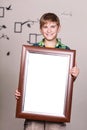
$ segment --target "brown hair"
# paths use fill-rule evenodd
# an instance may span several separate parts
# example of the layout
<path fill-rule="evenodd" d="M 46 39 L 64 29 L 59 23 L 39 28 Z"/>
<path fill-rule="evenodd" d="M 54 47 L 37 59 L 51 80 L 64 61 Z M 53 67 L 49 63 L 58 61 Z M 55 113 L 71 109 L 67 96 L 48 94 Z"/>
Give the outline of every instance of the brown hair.
<path fill-rule="evenodd" d="M 45 13 L 45 15 L 44 13 L 40 19 L 40 28 L 43 28 L 41 27 L 49 21 L 52 22 L 56 22 L 58 26 L 60 26 L 60 22 L 59 18 L 56 14 L 52 13 Z"/>

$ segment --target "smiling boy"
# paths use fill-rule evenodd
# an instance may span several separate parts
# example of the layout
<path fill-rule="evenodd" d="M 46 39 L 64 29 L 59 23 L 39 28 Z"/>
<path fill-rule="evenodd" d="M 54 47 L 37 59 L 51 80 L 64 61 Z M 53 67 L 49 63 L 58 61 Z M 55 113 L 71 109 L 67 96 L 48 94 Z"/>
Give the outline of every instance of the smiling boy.
<path fill-rule="evenodd" d="M 40 28 L 41 34 L 42 34 L 44 38 L 39 43 L 35 43 L 33 46 L 47 47 L 52 48 L 56 48 L 65 49 L 69 50 L 70 48 L 59 41 L 57 37 L 60 30 L 60 21 L 57 15 L 53 13 L 45 13 L 45 15 L 44 13 L 40 19 Z M 66 127 L 65 123 L 59 123 L 61 122 L 57 123 L 40 121 L 34 121 L 26 119 L 24 125 L 24 130 L 64 130 L 66 129 L 65 125 Z M 76 64 L 75 65 L 70 71 L 71 75 L 75 78 L 73 79 L 76 79 L 79 73 L 79 70 Z M 15 95 L 16 99 L 18 100 L 20 98 L 21 94 L 18 90 L 16 90 Z"/>

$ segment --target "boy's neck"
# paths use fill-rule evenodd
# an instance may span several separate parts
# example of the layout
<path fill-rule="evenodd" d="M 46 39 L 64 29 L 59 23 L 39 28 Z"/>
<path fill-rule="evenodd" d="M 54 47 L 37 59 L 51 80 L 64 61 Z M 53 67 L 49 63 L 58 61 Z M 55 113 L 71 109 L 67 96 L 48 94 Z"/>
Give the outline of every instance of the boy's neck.
<path fill-rule="evenodd" d="M 56 44 L 57 44 L 57 40 L 56 39 L 52 41 L 50 41 L 44 40 L 45 47 L 54 48 L 55 48 Z"/>

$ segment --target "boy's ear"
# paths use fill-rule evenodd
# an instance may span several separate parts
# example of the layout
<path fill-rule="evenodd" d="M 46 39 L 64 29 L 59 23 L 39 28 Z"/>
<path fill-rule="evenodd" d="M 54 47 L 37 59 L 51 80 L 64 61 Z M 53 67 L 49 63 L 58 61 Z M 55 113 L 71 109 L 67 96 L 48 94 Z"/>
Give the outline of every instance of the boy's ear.
<path fill-rule="evenodd" d="M 41 34 L 42 32 L 41 27 L 40 29 Z"/>
<path fill-rule="evenodd" d="M 61 26 L 59 26 L 58 29 L 58 34 L 60 32 L 61 28 Z"/>

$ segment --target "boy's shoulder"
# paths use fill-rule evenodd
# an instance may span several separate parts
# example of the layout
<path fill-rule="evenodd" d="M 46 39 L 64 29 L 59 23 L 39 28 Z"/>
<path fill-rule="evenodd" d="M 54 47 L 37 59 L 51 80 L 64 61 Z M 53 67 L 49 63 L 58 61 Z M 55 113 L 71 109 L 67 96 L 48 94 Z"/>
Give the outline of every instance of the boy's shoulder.
<path fill-rule="evenodd" d="M 39 43 L 34 43 L 33 46 L 40 46 Z"/>
<path fill-rule="evenodd" d="M 70 50 L 70 47 L 69 47 L 61 42 L 61 41 L 58 40 L 58 44 L 57 42 L 56 48 L 65 49 Z"/>

